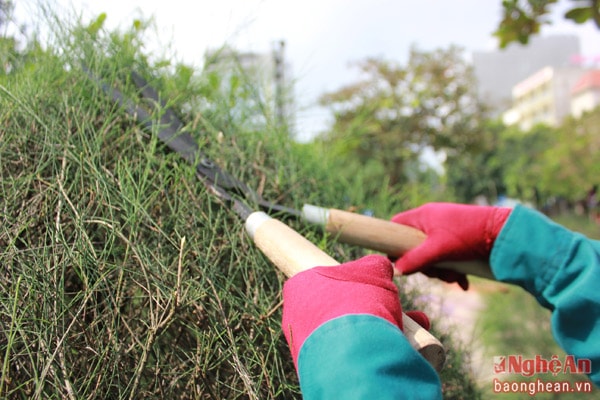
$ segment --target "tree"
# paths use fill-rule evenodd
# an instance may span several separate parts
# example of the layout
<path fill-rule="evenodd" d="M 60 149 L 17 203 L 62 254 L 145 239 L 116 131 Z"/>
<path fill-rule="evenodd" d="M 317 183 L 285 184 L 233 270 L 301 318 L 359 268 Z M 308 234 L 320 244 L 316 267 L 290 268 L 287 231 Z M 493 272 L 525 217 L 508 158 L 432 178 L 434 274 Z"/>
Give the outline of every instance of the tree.
<path fill-rule="evenodd" d="M 477 100 L 472 70 L 462 57 L 462 50 L 456 47 L 426 53 L 412 47 L 407 65 L 402 66 L 392 62 L 373 58 L 356 63 L 362 75 L 358 82 L 322 96 L 321 104 L 331 107 L 335 119 L 333 127 L 324 137 L 338 156 L 358 162 L 362 166 L 377 163 L 388 177 L 390 186 L 406 182 L 410 172 L 426 147 L 451 154 L 463 152 L 480 145 L 479 129 L 484 110 Z"/>
<path fill-rule="evenodd" d="M 545 191 L 572 201 L 582 200 L 589 189 L 594 185 L 600 184 L 600 165 L 597 161 L 600 154 L 600 107 L 587 113 L 578 119 L 569 118 L 558 128 L 552 144 L 544 153 L 541 161 L 539 183 Z"/>
<path fill-rule="evenodd" d="M 503 166 L 503 182 L 506 189 L 506 194 L 532 203 L 541 206 L 549 196 L 556 194 L 548 191 L 547 187 L 542 184 L 540 178 L 543 174 L 545 154 L 557 141 L 557 129 L 541 124 L 525 132 L 516 127 L 508 127 L 501 133 L 501 142 L 498 150 L 496 163 Z"/>
<path fill-rule="evenodd" d="M 483 146 L 475 151 L 461 154 L 449 159 L 447 163 L 447 182 L 454 192 L 459 201 L 469 202 L 479 195 L 483 195 L 491 201 L 503 194 L 542 206 L 549 197 L 563 194 L 556 191 L 556 188 L 544 181 L 544 177 L 556 173 L 556 167 L 568 169 L 571 161 L 564 159 L 558 160 L 550 158 L 552 148 L 565 143 L 560 137 L 557 129 L 544 125 L 536 125 L 526 133 L 515 126 L 508 127 L 497 121 L 488 121 L 482 131 Z M 557 185 L 565 185 L 565 182 L 561 180 Z"/>
<path fill-rule="evenodd" d="M 446 174 L 447 184 L 459 202 L 471 202 L 478 196 L 484 196 L 489 201 L 493 201 L 500 195 L 506 193 L 506 187 L 504 183 L 504 173 L 505 165 L 499 156 L 502 140 L 502 134 L 506 128 L 500 121 L 486 121 L 481 132 L 482 138 L 482 145 L 473 152 L 457 154 L 447 159 L 446 166 Z"/>
<path fill-rule="evenodd" d="M 558 0 L 502 0 L 503 13 L 503 17 L 494 35 L 498 37 L 500 41 L 500 47 L 504 48 L 512 42 L 518 42 L 522 44 L 527 44 L 530 36 L 539 33 L 542 25 L 550 23 L 544 18 L 550 13 L 550 6 L 558 2 Z M 600 30 L 600 0 L 573 0 L 574 5 L 566 13 L 564 17 L 578 24 L 582 24 L 592 20 Z"/>

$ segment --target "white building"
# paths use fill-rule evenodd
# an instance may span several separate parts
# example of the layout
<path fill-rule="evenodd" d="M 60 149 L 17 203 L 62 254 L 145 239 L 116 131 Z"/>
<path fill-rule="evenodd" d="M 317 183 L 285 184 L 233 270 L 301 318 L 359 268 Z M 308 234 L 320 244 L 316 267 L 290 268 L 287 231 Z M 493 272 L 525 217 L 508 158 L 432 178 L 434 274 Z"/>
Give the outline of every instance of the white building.
<path fill-rule="evenodd" d="M 579 118 L 584 112 L 589 111 L 599 106 L 600 106 L 600 70 L 591 70 L 586 72 L 574 86 L 571 91 L 571 113 L 575 118 Z"/>
<path fill-rule="evenodd" d="M 512 87 L 513 107 L 503 115 L 505 124 L 518 124 L 522 130 L 527 130 L 539 123 L 555 126 L 559 125 L 565 117 L 571 113 L 571 95 L 572 89 L 586 71 L 578 67 L 569 67 L 563 68 L 545 67 Z"/>
<path fill-rule="evenodd" d="M 475 75 L 478 82 L 478 90 L 480 99 L 493 109 L 498 114 L 510 107 L 512 103 L 511 92 L 512 87 L 546 66 L 557 68 L 570 67 L 572 60 L 581 54 L 580 39 L 575 35 L 553 35 L 551 36 L 533 36 L 527 46 L 516 43 L 509 45 L 506 49 L 482 52 L 474 52 L 473 57 L 473 63 Z"/>

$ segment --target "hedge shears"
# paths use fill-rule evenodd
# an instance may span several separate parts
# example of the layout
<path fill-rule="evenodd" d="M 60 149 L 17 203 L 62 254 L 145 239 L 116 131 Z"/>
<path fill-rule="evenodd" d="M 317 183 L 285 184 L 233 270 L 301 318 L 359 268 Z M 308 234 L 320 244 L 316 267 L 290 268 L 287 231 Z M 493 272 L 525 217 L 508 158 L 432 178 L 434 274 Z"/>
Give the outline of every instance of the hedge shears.
<path fill-rule="evenodd" d="M 107 84 L 95 76 L 88 68 L 84 67 L 85 71 L 115 103 L 152 132 L 157 132 L 157 136 L 168 148 L 177 153 L 195 167 L 197 176 L 222 204 L 233 211 L 244 221 L 246 230 L 259 249 L 288 277 L 315 266 L 331 266 L 340 264 L 282 221 L 273 217 L 300 219 L 310 223 L 321 225 L 339 241 L 378 251 L 393 257 L 398 257 L 423 242 L 427 235 L 414 228 L 355 213 L 306 204 L 299 210 L 267 201 L 245 184 L 222 169 L 205 154 L 190 133 L 186 132 L 180 118 L 161 98 L 158 92 L 137 72 L 131 71 L 131 79 L 136 86 L 138 95 L 135 101 L 113 86 Z M 404 332 L 412 347 L 419 351 L 439 372 L 442 368 L 445 360 L 445 352 L 441 342 L 410 318 L 404 314 L 403 319 Z M 481 275 L 481 267 L 465 262 L 446 267 L 465 273 Z M 161 116 L 156 123 L 156 115 Z"/>

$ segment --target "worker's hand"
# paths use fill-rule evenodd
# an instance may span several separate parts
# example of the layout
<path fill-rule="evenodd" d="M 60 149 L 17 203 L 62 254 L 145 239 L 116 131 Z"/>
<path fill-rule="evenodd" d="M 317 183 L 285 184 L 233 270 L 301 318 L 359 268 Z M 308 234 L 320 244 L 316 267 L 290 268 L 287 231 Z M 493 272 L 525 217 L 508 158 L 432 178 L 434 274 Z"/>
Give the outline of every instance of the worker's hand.
<path fill-rule="evenodd" d="M 433 268 L 432 265 L 444 261 L 488 260 L 495 240 L 503 226 L 510 213 L 511 209 L 498 207 L 467 205 L 448 203 L 430 203 L 415 209 L 398 214 L 391 218 L 393 222 L 414 227 L 422 231 L 427 235 L 427 239 L 419 246 L 409 251 L 395 261 L 395 265 L 402 273 L 407 274 L 419 271 L 449 282 L 458 282 L 461 287 L 466 290 L 469 286 L 465 275 L 452 271 Z"/>
<path fill-rule="evenodd" d="M 396 285 L 392 281 L 393 267 L 388 258 L 377 255 L 371 255 L 338 266 L 316 267 L 299 273 L 286 281 L 283 291 L 283 309 L 282 328 L 290 349 L 296 366 L 300 349 L 307 337 L 317 328 L 328 321 L 349 314 L 368 314 L 380 317 L 402 329 L 402 310 Z M 425 314 L 418 312 L 408 314 L 422 326 L 429 330 L 429 322 Z"/>

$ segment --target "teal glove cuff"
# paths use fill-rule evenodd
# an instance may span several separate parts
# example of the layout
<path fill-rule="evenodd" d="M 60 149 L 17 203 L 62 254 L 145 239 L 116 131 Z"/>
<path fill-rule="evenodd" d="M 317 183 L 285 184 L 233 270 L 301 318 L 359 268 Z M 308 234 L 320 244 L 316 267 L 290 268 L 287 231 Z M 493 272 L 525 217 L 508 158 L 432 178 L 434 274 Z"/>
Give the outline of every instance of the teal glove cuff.
<path fill-rule="evenodd" d="M 353 314 L 330 320 L 315 330 L 306 340 L 300 350 L 298 360 L 298 372 L 304 400 L 319 399 L 396 399 L 400 398 L 415 399 L 441 399 L 441 385 L 437 373 L 423 357 L 412 348 L 399 328 L 384 319 L 370 315 L 360 314 Z"/>

